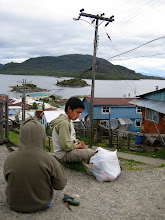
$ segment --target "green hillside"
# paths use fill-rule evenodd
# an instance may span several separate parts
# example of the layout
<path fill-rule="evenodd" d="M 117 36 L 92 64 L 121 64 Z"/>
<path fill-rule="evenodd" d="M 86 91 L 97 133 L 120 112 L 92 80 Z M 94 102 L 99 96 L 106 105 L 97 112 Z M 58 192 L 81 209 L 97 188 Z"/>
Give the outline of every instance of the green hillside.
<path fill-rule="evenodd" d="M 90 55 L 70 54 L 72 55 L 54 56 L 48 56 L 33 58 L 31 58 L 21 63 L 10 63 L 0 66 L 0 74 L 7 74 L 28 75 L 37 75 L 69 77 L 75 77 L 87 79 L 91 78 L 92 74 L 91 67 L 92 67 L 93 57 Z M 122 79 L 162 79 L 159 77 L 155 77 L 147 76 L 137 73 L 134 71 L 126 68 L 122 66 L 112 64 L 106 60 L 101 58 L 97 58 L 97 62 L 96 79 L 117 79 L 115 80 Z"/>

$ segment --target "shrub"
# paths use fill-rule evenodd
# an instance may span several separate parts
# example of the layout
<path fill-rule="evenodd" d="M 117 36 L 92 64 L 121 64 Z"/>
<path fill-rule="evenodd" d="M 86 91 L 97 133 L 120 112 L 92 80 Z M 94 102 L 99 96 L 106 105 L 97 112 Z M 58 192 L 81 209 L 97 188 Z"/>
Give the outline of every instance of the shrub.
<path fill-rule="evenodd" d="M 165 148 L 160 148 L 162 149 L 159 149 L 155 155 L 156 157 L 160 158 L 165 159 Z"/>

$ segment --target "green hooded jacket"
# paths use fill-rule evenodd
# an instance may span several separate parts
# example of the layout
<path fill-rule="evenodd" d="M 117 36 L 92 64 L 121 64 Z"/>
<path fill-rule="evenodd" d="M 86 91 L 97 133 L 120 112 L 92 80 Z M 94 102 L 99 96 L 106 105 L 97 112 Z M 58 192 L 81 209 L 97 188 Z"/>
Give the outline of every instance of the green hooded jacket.
<path fill-rule="evenodd" d="M 19 137 L 19 150 L 11 153 L 6 160 L 4 166 L 4 175 L 7 182 L 6 194 L 7 196 L 7 202 L 10 208 L 16 211 L 21 212 L 32 212 L 37 211 L 41 209 L 52 201 L 53 197 L 53 189 L 58 190 L 62 190 L 65 186 L 67 181 L 65 177 L 63 168 L 55 158 L 47 152 L 44 151 L 46 138 L 45 132 L 41 124 L 33 119 L 29 119 L 22 125 Z"/>

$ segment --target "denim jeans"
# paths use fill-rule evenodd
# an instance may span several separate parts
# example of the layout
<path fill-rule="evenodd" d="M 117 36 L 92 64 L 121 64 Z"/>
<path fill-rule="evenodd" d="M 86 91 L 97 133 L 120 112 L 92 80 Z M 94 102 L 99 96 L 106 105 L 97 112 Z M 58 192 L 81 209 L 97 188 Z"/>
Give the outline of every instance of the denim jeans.
<path fill-rule="evenodd" d="M 42 210 L 44 210 L 51 206 L 53 203 L 53 199 L 52 201 L 41 209 Z"/>

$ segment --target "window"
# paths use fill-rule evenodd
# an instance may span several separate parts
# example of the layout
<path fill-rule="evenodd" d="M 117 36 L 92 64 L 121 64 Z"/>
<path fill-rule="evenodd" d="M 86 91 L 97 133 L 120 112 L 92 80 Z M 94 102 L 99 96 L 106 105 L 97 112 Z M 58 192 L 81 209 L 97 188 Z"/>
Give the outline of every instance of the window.
<path fill-rule="evenodd" d="M 103 108 L 102 106 L 102 114 L 106 114 L 110 113 L 110 107 L 108 107 L 104 106 Z"/>
<path fill-rule="evenodd" d="M 100 123 L 101 125 L 106 126 L 107 126 L 107 120 L 101 120 Z"/>
<path fill-rule="evenodd" d="M 155 111 L 153 111 L 153 121 L 157 122 L 158 124 L 159 122 L 159 113 Z"/>
<path fill-rule="evenodd" d="M 159 123 L 159 113 L 150 109 L 146 109 L 146 120 L 153 121 L 157 123 Z"/>
<path fill-rule="evenodd" d="M 135 127 L 141 127 L 141 119 L 135 119 Z"/>
<path fill-rule="evenodd" d="M 137 106 L 136 109 L 136 113 L 141 113 L 142 112 L 142 108 Z"/>

